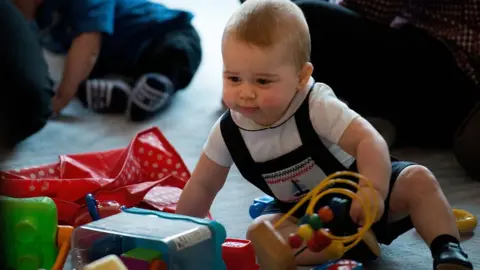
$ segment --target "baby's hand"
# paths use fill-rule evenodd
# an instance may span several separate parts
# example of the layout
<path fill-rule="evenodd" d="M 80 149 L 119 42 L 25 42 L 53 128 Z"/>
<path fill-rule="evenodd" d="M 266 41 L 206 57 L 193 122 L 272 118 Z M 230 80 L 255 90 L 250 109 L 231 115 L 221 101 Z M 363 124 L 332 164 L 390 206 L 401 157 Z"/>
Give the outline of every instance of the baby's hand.
<path fill-rule="evenodd" d="M 376 215 L 373 222 L 377 222 L 383 214 L 384 210 L 384 201 L 378 190 L 367 187 L 361 187 L 356 194 L 357 194 L 364 203 L 367 208 L 368 206 L 372 215 L 376 213 L 374 213 L 375 208 L 377 208 Z M 350 211 L 350 215 L 352 220 L 359 226 L 363 226 L 365 221 L 365 214 L 362 207 L 361 203 L 357 200 L 353 200 Z"/>

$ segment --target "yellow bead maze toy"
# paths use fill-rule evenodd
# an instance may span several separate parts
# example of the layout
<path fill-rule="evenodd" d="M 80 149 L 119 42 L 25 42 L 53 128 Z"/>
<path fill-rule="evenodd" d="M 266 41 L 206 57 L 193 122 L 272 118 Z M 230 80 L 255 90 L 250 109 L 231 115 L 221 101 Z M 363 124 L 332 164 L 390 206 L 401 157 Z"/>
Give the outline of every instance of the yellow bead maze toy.
<path fill-rule="evenodd" d="M 295 257 L 307 248 L 313 252 L 323 252 L 326 260 L 333 260 L 340 259 L 348 251 L 355 247 L 362 239 L 377 257 L 380 253 L 379 245 L 370 229 L 376 218 L 376 205 L 370 202 L 368 194 L 365 194 L 364 189 L 359 189 L 359 185 L 354 181 L 345 179 L 340 177 L 353 177 L 363 181 L 369 188 L 373 189 L 371 182 L 363 176 L 357 173 L 346 171 L 342 171 L 330 175 L 298 202 L 295 206 L 273 225 L 268 221 L 257 223 L 250 233 L 250 239 L 255 249 L 261 269 L 272 270 L 296 270 Z M 359 200 L 364 214 L 364 225 L 351 235 L 341 236 L 334 235 L 322 224 L 327 224 L 337 218 L 338 211 L 334 211 L 328 206 L 324 206 L 315 212 L 316 203 L 323 197 L 330 194 L 342 194 L 353 200 Z M 297 232 L 290 235 L 287 241 L 275 230 L 295 212 L 309 200 L 306 210 L 306 215 L 300 219 Z M 454 209 L 460 232 L 473 232 L 477 224 L 477 219 L 471 214 L 464 210 Z M 358 194 L 346 188 L 336 188 L 337 184 L 348 185 L 360 191 L 361 199 Z M 299 250 L 295 253 L 291 250 Z"/>

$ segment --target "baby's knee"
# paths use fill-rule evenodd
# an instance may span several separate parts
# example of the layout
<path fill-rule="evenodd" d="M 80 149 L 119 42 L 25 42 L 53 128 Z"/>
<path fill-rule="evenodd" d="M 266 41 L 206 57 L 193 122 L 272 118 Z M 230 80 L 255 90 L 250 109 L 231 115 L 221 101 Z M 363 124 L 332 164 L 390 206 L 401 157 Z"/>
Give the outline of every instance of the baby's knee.
<path fill-rule="evenodd" d="M 402 186 L 404 186 L 403 190 L 405 194 L 402 194 L 407 197 L 412 197 L 415 199 L 426 196 L 433 193 L 438 192 L 440 186 L 437 180 L 432 172 L 427 168 L 423 166 L 419 165 L 414 165 L 406 168 L 400 175 L 398 179 Z"/>

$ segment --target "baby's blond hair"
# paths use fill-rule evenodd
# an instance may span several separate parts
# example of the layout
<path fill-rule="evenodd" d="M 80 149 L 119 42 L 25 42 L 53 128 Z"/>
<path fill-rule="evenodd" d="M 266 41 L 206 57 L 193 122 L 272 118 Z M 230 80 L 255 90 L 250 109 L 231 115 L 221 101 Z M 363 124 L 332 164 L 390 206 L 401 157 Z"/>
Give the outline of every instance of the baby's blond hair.
<path fill-rule="evenodd" d="M 286 45 L 287 51 L 287 56 L 292 56 L 290 58 L 299 69 L 310 60 L 311 45 L 309 29 L 303 13 L 300 8 L 289 0 L 248 0 L 235 12 L 229 20 L 223 34 L 223 40 L 230 35 L 241 41 L 266 49 L 282 44 Z"/>

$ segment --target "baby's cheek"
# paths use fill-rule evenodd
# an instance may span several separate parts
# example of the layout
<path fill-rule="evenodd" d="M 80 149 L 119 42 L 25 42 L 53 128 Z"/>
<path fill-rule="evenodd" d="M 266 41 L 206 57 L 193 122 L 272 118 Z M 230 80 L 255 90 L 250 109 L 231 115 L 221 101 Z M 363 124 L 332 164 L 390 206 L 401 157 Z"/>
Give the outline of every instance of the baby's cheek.
<path fill-rule="evenodd" d="M 262 95 L 261 104 L 262 102 L 261 106 L 265 108 L 275 108 L 281 106 L 282 106 L 283 101 L 282 97 L 279 96 L 274 94 L 268 94 L 263 96 Z"/>
<path fill-rule="evenodd" d="M 232 91 L 224 90 L 222 93 L 222 99 L 225 104 L 226 105 L 231 108 L 235 105 L 236 102 L 234 93 Z"/>

